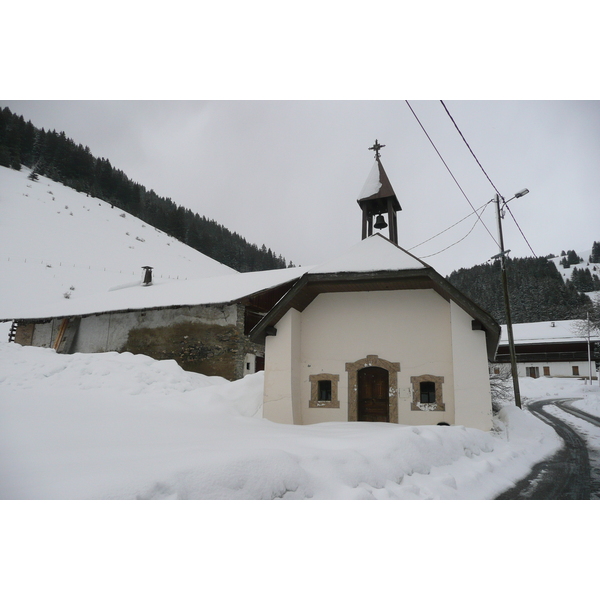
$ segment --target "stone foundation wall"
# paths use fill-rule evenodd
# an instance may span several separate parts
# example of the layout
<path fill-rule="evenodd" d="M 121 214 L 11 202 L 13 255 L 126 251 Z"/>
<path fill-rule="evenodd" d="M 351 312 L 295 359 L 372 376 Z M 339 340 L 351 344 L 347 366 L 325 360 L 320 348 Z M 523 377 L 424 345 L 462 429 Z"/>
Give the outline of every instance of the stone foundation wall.
<path fill-rule="evenodd" d="M 244 377 L 247 355 L 264 356 L 264 346 L 252 343 L 244 333 L 244 309 L 243 305 L 200 306 L 149 310 L 87 316 L 81 319 L 72 352 L 102 352 L 113 351 L 147 355 L 158 360 L 174 359 L 184 370 L 235 380 Z M 61 319 L 43 323 L 22 323 L 18 328 L 16 341 L 24 345 L 37 345 L 50 346 Z"/>
<path fill-rule="evenodd" d="M 163 315 L 167 321 L 159 315 L 153 315 L 147 327 L 142 320 L 128 332 L 127 340 L 119 350 L 128 352 L 147 355 L 159 360 L 173 359 L 185 370 L 196 372 L 211 376 L 219 376 L 231 380 L 241 379 L 244 375 L 245 360 L 247 354 L 264 356 L 264 346 L 251 343 L 244 333 L 244 307 L 240 305 L 225 305 L 223 306 L 199 306 L 192 309 L 169 309 L 168 314 Z M 146 321 L 150 313 L 159 311 L 147 311 Z"/>

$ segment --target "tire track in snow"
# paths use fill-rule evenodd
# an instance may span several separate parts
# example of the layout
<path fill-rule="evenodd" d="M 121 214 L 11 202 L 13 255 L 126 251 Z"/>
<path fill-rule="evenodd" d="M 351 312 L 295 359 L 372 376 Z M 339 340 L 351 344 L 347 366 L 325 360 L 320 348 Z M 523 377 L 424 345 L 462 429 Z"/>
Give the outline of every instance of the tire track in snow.
<path fill-rule="evenodd" d="M 555 399 L 539 401 L 530 404 L 526 407 L 531 413 L 554 428 L 564 443 L 564 447 L 548 459 L 537 464 L 526 478 L 520 481 L 511 489 L 498 496 L 496 499 L 540 500 L 544 499 L 565 500 L 577 500 L 590 499 L 591 491 L 590 460 L 586 443 L 574 429 L 557 417 L 543 410 L 548 405 L 556 405 L 563 408 L 557 403 L 575 399 Z"/>

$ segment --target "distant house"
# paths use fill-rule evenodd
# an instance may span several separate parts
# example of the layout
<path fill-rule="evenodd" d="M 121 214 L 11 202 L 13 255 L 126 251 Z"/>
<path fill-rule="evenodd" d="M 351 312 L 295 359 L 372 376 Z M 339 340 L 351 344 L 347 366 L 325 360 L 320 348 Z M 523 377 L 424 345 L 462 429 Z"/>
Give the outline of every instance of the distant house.
<path fill-rule="evenodd" d="M 520 377 L 590 377 L 590 364 L 588 360 L 588 346 L 586 337 L 576 333 L 575 326 L 578 321 L 572 320 L 564 321 L 550 321 L 533 323 L 513 324 L 513 332 L 517 363 L 517 369 Z M 504 324 L 495 363 L 493 369 L 498 373 L 502 364 L 510 363 L 510 355 L 507 331 Z M 595 378 L 594 345 L 600 344 L 600 336 L 592 335 L 590 341 L 592 376 Z"/>
<path fill-rule="evenodd" d="M 378 157 L 358 202 L 363 213 L 363 241 L 332 260 L 307 271 L 253 329 L 251 339 L 257 343 L 265 342 L 265 383 L 263 413 L 266 418 L 280 423 L 313 424 L 328 421 L 376 421 L 420 425 L 461 425 L 489 430 L 492 422 L 488 361 L 494 359 L 501 329 L 493 318 L 451 285 L 431 267 L 396 245 L 396 212 L 400 207 Z M 372 230 L 387 228 L 386 215 L 390 223 L 389 240 Z"/>

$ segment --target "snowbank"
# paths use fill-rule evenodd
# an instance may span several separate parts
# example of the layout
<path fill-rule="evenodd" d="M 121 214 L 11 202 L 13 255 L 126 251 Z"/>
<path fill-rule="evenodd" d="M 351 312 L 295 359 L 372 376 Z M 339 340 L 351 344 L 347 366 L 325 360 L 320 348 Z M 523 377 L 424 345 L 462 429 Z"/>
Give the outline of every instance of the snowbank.
<path fill-rule="evenodd" d="M 382 423 L 331 423 L 308 426 L 279 425 L 261 418 L 262 372 L 233 383 L 184 371 L 173 361 L 157 361 L 145 356 L 119 353 L 59 355 L 52 350 L 0 343 L 0 498 L 10 499 L 426 499 L 493 498 L 526 474 L 531 466 L 560 446 L 554 431 L 525 412 L 512 408 L 503 409 L 495 434 L 462 427 L 406 426 Z"/>

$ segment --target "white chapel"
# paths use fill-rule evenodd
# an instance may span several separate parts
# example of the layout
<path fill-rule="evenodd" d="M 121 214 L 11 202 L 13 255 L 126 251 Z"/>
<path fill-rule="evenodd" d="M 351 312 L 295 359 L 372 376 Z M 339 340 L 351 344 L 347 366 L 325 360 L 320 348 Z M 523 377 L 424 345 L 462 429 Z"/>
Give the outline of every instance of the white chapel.
<path fill-rule="evenodd" d="M 265 343 L 265 364 L 264 417 L 278 423 L 311 424 L 329 421 L 370 421 L 417 425 L 461 425 L 488 431 L 493 425 L 488 362 L 494 360 L 500 335 L 500 326 L 492 317 L 451 285 L 431 267 L 399 246 L 396 214 L 401 208 L 380 160 L 379 150 L 382 146 L 375 142 L 376 161 L 358 200 L 362 215 L 362 241 L 333 259 L 304 273 L 252 330 L 251 339 Z M 372 229 L 388 229 L 389 239 Z"/>

